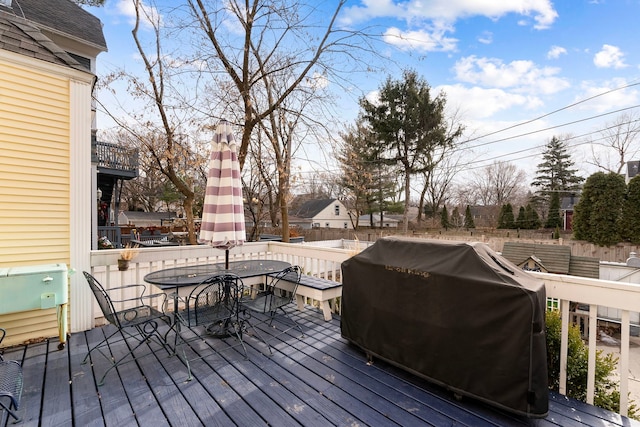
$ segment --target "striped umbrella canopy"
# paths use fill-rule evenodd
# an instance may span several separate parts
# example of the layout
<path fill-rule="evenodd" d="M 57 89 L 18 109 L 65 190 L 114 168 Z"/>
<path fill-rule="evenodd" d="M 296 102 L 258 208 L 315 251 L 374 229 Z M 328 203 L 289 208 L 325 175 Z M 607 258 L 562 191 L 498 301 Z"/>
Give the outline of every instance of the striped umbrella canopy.
<path fill-rule="evenodd" d="M 242 245 L 246 239 L 243 197 L 240 170 L 235 141 L 232 128 L 224 119 L 217 125 L 213 140 L 203 210 L 199 239 L 214 247 L 226 250 L 226 261 L 228 264 L 228 250 L 235 246 Z"/>

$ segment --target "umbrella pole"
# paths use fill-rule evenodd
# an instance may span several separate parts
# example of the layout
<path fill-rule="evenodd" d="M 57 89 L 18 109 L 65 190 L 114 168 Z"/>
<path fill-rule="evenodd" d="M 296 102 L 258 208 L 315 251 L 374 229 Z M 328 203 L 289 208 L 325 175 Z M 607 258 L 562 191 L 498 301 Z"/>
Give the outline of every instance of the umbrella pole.
<path fill-rule="evenodd" d="M 229 250 L 227 249 L 225 249 L 225 269 L 229 270 Z"/>

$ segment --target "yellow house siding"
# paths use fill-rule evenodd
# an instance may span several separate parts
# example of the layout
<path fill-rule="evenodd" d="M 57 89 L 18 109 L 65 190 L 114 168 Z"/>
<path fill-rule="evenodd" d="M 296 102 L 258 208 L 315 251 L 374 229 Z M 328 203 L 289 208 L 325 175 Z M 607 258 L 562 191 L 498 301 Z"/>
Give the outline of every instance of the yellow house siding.
<path fill-rule="evenodd" d="M 70 166 L 70 78 L 42 69 L 35 69 L 12 62 L 5 62 L 0 59 L 0 242 L 0 267 L 61 263 L 70 264 L 70 197 L 71 189 Z M 57 336 L 56 308 L 0 315 L 0 325 L 9 330 L 6 344 L 13 344 L 43 337 Z"/>

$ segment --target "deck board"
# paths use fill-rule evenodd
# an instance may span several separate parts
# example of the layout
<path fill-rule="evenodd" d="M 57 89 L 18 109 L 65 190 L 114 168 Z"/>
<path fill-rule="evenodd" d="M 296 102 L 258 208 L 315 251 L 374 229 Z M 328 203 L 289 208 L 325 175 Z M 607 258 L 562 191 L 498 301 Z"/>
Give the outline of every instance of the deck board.
<path fill-rule="evenodd" d="M 445 389 L 382 361 L 368 365 L 363 351 L 341 339 L 339 317 L 325 323 L 320 311 L 308 307 L 300 313 L 292 304 L 290 314 L 303 328 L 305 336 L 295 329 L 278 331 L 291 324 L 276 321 L 277 329 L 254 322 L 254 326 L 273 347 L 273 355 L 269 357 L 267 349 L 251 329 L 244 335 L 248 359 L 235 338 L 192 340 L 179 347 L 190 362 L 193 380 L 187 382 L 188 372 L 182 358 L 169 354 L 156 344 L 151 344 L 152 354 L 120 366 L 108 375 L 103 386 L 97 387 L 97 381 L 111 362 L 98 354 L 92 354 L 91 363 L 81 364 L 87 350 L 114 329 L 109 326 L 72 334 L 64 351 L 57 349 L 57 339 L 6 349 L 5 358 L 22 361 L 25 375 L 23 399 L 19 412 L 24 420 L 15 426 L 60 425 L 115 426 L 246 426 L 351 426 L 461 425 L 472 426 L 640 426 L 637 421 L 550 392 L 550 413 L 548 418 L 533 420 L 511 414 L 470 398 L 457 399 Z M 127 350 L 122 342 L 109 347 L 116 356 Z M 189 338 L 189 330 L 182 335 Z"/>

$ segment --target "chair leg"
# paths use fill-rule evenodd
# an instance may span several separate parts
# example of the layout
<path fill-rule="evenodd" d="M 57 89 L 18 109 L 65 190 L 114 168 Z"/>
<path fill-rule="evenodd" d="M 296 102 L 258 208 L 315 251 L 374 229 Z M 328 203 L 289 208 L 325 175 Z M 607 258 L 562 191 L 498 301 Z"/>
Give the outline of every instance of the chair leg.
<path fill-rule="evenodd" d="M 148 323 L 143 326 L 139 325 L 135 327 L 141 335 L 140 339 L 137 337 L 126 332 L 120 329 L 115 332 L 120 332 L 121 335 L 129 351 L 112 364 L 103 374 L 97 385 L 102 386 L 108 373 L 113 369 L 125 363 L 135 360 L 136 358 L 134 353 L 139 347 L 148 342 L 154 337 L 160 336 L 157 330 L 157 326 L 156 322 L 152 327 L 153 331 L 148 331 L 144 328 L 151 325 Z M 126 338 L 126 334 L 139 341 L 132 349 Z M 132 356 L 130 360 L 124 361 L 128 356 Z"/>
<path fill-rule="evenodd" d="M 14 408 L 14 410 L 9 409 L 13 407 L 12 403 L 9 404 L 9 406 L 5 405 L 4 403 L 0 401 L 0 406 L 3 410 L 2 411 L 2 416 L 0 420 L 0 426 L 4 426 L 8 425 L 9 417 L 10 416 L 15 420 L 14 423 L 17 423 L 21 421 L 21 418 L 13 411 L 18 408 Z"/>
<path fill-rule="evenodd" d="M 97 349 L 104 357 L 108 359 L 113 357 L 110 357 L 104 354 L 100 349 L 103 346 L 115 335 L 120 331 L 117 328 L 116 330 L 90 349 L 87 353 L 82 362 L 82 364 L 86 364 L 87 363 L 92 352 Z"/>
<path fill-rule="evenodd" d="M 272 326 L 272 323 L 276 315 L 278 309 L 280 309 L 282 312 L 285 318 L 289 320 L 294 323 L 294 326 L 301 332 L 302 336 L 303 339 L 305 336 L 304 332 L 301 327 L 293 318 L 289 317 L 283 307 L 279 307 L 270 313 L 269 312 L 270 317 L 269 326 Z"/>
<path fill-rule="evenodd" d="M 241 324 L 246 324 L 254 331 L 256 335 L 259 339 L 261 341 L 266 345 L 269 351 L 269 355 L 272 356 L 273 354 L 272 348 L 271 346 L 265 339 L 262 335 L 257 328 L 254 327 L 248 319 L 243 319 Z"/>

